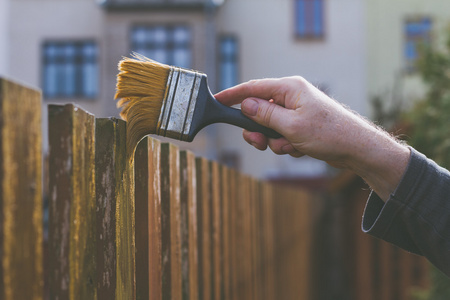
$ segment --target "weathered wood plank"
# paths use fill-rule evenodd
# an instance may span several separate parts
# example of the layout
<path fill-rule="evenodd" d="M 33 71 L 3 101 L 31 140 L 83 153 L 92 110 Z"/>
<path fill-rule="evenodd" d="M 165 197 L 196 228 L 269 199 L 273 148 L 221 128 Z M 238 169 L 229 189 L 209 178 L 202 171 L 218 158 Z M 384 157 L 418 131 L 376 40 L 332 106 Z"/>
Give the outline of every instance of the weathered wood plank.
<path fill-rule="evenodd" d="M 161 259 L 152 260 L 152 267 L 150 265 L 152 241 L 157 245 L 158 240 L 151 240 L 152 236 L 151 233 L 153 222 L 151 214 L 154 197 L 153 192 L 153 183 L 155 175 L 153 168 L 153 155 L 152 138 L 145 137 L 137 146 L 134 154 L 135 170 L 135 225 L 136 229 L 135 233 L 136 249 L 136 299 L 150 299 L 150 274 L 153 268 L 157 269 L 158 263 Z M 157 286 L 152 286 L 152 292 L 158 290 Z M 153 297 L 152 299 L 160 299 L 160 293 L 158 298 Z M 160 239 L 160 234 L 156 236 Z"/>
<path fill-rule="evenodd" d="M 10 300 L 33 299 L 43 299 L 43 250 L 42 189 L 41 100 L 40 93 L 36 90 L 24 87 L 16 83 L 0 78 L 0 260 L 0 299 Z"/>
<path fill-rule="evenodd" d="M 162 260 L 161 247 L 162 243 L 161 224 L 161 183 L 160 179 L 161 145 L 159 141 L 155 139 L 146 137 L 138 145 L 135 154 L 135 190 L 136 212 L 136 274 L 143 277 L 141 278 L 137 277 L 136 283 L 137 299 L 149 299 L 162 300 Z M 148 271 L 148 275 L 144 274 Z M 147 298 L 144 296 L 148 294 Z"/>
<path fill-rule="evenodd" d="M 57 105 L 49 105 L 49 143 L 50 147 L 49 160 L 49 180 L 50 202 L 49 227 L 49 258 L 51 267 L 50 274 L 50 298 L 55 299 L 96 299 L 96 234 L 95 167 L 94 143 L 95 139 L 94 116 L 71 104 L 63 106 Z"/>
<path fill-rule="evenodd" d="M 223 260 L 222 264 L 223 270 L 223 294 L 221 299 L 231 299 L 231 251 L 231 238 L 230 209 L 231 195 L 230 197 L 231 189 L 231 182 L 230 178 L 231 174 L 230 169 L 224 166 L 221 169 L 221 181 L 222 201 L 221 205 L 222 231 L 222 238 Z"/>
<path fill-rule="evenodd" d="M 238 214 L 237 203 L 239 198 L 238 191 L 238 174 L 235 170 L 231 169 L 229 176 L 229 232 L 229 243 L 230 253 L 229 251 L 230 279 L 230 299 L 238 299 L 239 271 L 239 251 L 238 246 L 239 242 L 238 235 Z"/>
<path fill-rule="evenodd" d="M 135 234 L 134 177 L 133 161 L 127 159 L 126 138 L 126 125 L 124 121 L 113 118 L 96 119 L 96 169 L 97 209 L 98 269 L 98 296 L 102 299 L 135 299 Z"/>
<path fill-rule="evenodd" d="M 267 183 L 262 186 L 261 209 L 261 216 L 262 220 L 261 225 L 263 230 L 263 234 L 261 244 L 261 248 L 264 249 L 263 268 L 264 295 L 265 299 L 276 299 L 275 290 L 276 292 L 275 263 L 275 247 L 274 243 L 275 239 L 274 234 L 274 194 L 273 185 Z"/>
<path fill-rule="evenodd" d="M 212 276 L 213 282 L 213 299 L 220 300 L 223 293 L 223 285 L 222 262 L 222 243 L 221 245 L 222 231 L 221 202 L 221 188 L 220 167 L 217 162 L 210 162 L 209 169 L 210 167 L 211 185 L 211 214 L 212 222 L 211 226 L 212 234 L 211 239 L 212 237 L 212 258 L 213 272 Z"/>
<path fill-rule="evenodd" d="M 206 300 L 211 299 L 212 293 L 212 283 L 211 276 L 212 278 L 211 239 L 211 201 L 210 180 L 208 160 L 201 158 L 197 158 L 196 161 L 197 196 L 197 214 L 198 236 L 198 255 L 199 259 L 198 270 L 198 283 L 199 299 Z"/>
<path fill-rule="evenodd" d="M 162 244 L 162 295 L 163 299 L 182 299 L 181 265 L 181 232 L 180 198 L 179 151 L 177 147 L 171 144 L 165 143 L 161 145 L 161 211 L 162 215 L 161 220 Z"/>
<path fill-rule="evenodd" d="M 197 195 L 196 172 L 195 157 L 193 153 L 188 151 L 180 151 L 180 178 L 181 212 L 181 227 L 182 249 L 182 279 L 183 299 L 198 299 L 198 255 L 197 222 Z"/>

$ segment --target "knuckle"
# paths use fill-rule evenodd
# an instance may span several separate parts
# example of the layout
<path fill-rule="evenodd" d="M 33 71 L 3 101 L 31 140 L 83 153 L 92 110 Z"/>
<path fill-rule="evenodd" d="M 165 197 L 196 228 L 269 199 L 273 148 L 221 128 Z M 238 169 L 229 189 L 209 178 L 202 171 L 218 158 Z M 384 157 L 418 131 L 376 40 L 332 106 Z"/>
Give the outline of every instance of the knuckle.
<path fill-rule="evenodd" d="M 261 112 L 261 118 L 265 124 L 270 127 L 273 113 L 275 109 L 275 106 L 273 105 L 266 105 L 266 106 Z"/>

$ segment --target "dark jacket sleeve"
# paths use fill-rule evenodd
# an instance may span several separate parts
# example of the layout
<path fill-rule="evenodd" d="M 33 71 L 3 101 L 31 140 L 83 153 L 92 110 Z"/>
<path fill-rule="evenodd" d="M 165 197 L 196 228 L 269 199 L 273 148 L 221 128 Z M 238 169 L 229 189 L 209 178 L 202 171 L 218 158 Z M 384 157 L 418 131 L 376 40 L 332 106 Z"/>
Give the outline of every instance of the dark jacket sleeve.
<path fill-rule="evenodd" d="M 363 231 L 377 237 L 394 244 L 408 251 L 425 257 L 448 276 L 450 276 L 450 172 L 428 159 L 423 155 L 411 148 L 411 156 L 409 164 L 397 189 L 385 203 L 373 192 L 370 196 L 365 208 L 362 225 Z"/>

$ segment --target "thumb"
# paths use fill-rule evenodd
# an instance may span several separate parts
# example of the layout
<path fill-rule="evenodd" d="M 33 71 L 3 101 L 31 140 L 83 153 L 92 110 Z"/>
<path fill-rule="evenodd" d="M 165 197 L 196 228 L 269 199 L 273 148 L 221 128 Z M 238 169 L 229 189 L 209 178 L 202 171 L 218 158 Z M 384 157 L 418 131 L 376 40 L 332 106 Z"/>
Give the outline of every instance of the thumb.
<path fill-rule="evenodd" d="M 253 98 L 247 98 L 242 102 L 241 107 L 242 112 L 248 117 L 258 123 L 262 125 L 273 129 L 281 134 L 284 134 L 286 126 L 290 119 L 291 110 L 285 108 L 281 106 L 263 99 Z"/>

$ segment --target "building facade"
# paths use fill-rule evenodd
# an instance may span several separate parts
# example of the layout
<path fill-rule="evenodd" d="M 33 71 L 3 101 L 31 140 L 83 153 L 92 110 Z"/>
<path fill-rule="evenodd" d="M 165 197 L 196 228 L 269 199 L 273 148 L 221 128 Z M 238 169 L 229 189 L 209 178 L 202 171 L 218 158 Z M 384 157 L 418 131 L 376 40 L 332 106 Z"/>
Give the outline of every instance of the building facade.
<path fill-rule="evenodd" d="M 9 0 L 8 32 L 0 31 L 0 39 L 6 41 L 2 48 L 7 57 L 4 74 L 41 88 L 44 96 L 43 118 L 46 122 L 46 104 L 73 102 L 100 117 L 119 116 L 113 99 L 118 60 L 136 51 L 162 62 L 203 71 L 207 74 L 212 92 L 252 79 L 298 75 L 303 76 L 328 94 L 362 114 L 368 114 L 366 35 L 366 1 L 350 0 L 214 0 L 106 0 L 99 2 L 88 0 L 38 0 Z M 322 163 L 308 158 L 296 159 L 286 156 L 275 156 L 270 151 L 260 152 L 247 145 L 241 137 L 241 129 L 222 124 L 211 126 L 201 131 L 193 143 L 179 143 L 180 147 L 190 149 L 199 155 L 221 160 L 257 177 L 295 177 L 324 175 L 328 168 Z"/>
<path fill-rule="evenodd" d="M 398 0 L 394 1 L 382 0 L 367 1 L 368 68 L 367 85 L 369 98 L 378 97 L 383 98 L 388 107 L 394 105 L 393 101 L 404 101 L 406 105 L 410 105 L 416 100 L 422 97 L 426 89 L 416 71 L 414 64 L 420 54 L 420 46 L 425 45 L 430 45 L 434 47 L 442 47 L 446 42 L 447 37 L 445 33 L 450 24 L 450 2 L 443 0 L 424 1 L 418 0 Z"/>

